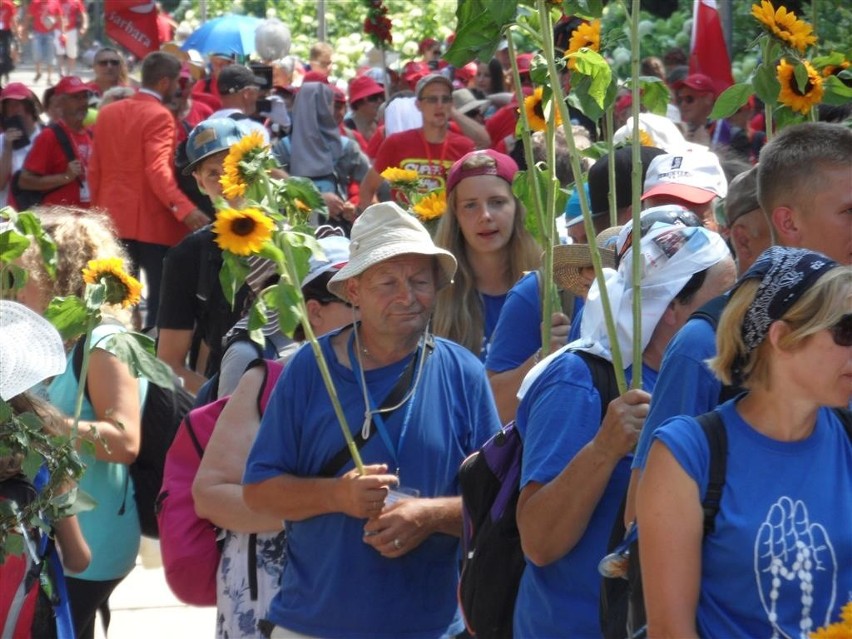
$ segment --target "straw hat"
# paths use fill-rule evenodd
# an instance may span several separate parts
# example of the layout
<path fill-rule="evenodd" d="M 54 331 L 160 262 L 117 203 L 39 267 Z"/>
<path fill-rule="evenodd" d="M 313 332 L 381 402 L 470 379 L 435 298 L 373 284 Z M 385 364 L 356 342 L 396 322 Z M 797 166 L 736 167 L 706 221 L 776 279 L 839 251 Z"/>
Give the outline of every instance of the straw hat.
<path fill-rule="evenodd" d="M 392 202 L 382 202 L 369 207 L 356 219 L 351 231 L 349 262 L 335 274 L 328 283 L 328 291 L 349 302 L 345 289 L 345 281 L 361 274 L 371 267 L 389 259 L 406 254 L 433 256 L 437 259 L 440 269 L 437 285 L 438 290 L 451 283 L 457 267 L 456 259 L 450 252 L 436 246 L 429 233 L 417 219 Z"/>
<path fill-rule="evenodd" d="M 16 302 L 0 300 L 0 353 L 2 353 L 2 365 L 0 365 L 0 398 L 6 401 L 29 389 L 45 379 L 63 373 L 66 367 L 66 356 L 61 337 L 52 324 L 25 306 Z"/>
<path fill-rule="evenodd" d="M 553 256 L 553 278 L 558 288 L 568 291 L 578 296 L 585 296 L 588 292 L 589 288 L 580 274 L 580 269 L 592 266 L 591 250 L 588 244 L 555 245 Z M 621 228 L 617 226 L 605 229 L 595 237 L 598 246 L 601 259 L 602 267 L 614 269 L 616 265 L 616 252 L 614 244 Z"/>

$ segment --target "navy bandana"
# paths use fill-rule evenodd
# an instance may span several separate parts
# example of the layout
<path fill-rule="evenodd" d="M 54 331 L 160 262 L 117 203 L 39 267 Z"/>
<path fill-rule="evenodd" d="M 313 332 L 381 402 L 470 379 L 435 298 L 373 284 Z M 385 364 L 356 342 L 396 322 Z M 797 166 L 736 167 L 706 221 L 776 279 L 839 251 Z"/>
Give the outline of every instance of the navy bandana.
<path fill-rule="evenodd" d="M 763 252 L 747 272 L 742 276 L 732 292 L 732 296 L 744 281 L 759 278 L 760 283 L 753 301 L 746 312 L 741 330 L 744 343 L 748 353 L 754 350 L 765 338 L 772 322 L 780 320 L 802 296 L 824 273 L 839 265 L 831 259 L 819 253 L 807 250 L 773 246 Z"/>

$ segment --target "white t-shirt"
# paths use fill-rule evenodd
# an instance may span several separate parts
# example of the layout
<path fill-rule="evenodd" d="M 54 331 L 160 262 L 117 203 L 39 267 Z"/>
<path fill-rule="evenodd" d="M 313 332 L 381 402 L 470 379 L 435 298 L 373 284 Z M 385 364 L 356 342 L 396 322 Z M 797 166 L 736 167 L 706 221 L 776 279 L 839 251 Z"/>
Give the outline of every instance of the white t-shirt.
<path fill-rule="evenodd" d="M 8 202 L 8 195 L 10 188 L 12 176 L 14 173 L 22 168 L 27 155 L 36 137 L 42 129 L 40 125 L 36 125 L 28 145 L 19 149 L 12 149 L 11 166 L 11 170 L 7 180 L 6 186 L 0 192 L 0 208 L 5 207 Z M 5 133 L 0 133 L 0 153 L 2 153 L 2 149 L 5 142 Z"/>

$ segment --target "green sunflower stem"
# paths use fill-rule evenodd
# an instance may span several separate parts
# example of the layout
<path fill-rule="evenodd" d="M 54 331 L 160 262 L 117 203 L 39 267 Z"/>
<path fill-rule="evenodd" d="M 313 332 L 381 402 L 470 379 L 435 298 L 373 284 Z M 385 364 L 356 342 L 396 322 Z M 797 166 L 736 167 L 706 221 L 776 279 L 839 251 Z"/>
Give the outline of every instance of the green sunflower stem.
<path fill-rule="evenodd" d="M 94 323 L 93 319 L 90 318 L 87 324 L 83 346 L 83 354 L 78 382 L 76 395 L 72 429 L 72 438 L 76 438 L 78 434 L 80 418 L 82 410 L 90 359 L 90 353 Z"/>
<path fill-rule="evenodd" d="M 542 243 L 546 246 L 549 242 L 544 197 L 541 191 L 540 184 L 535 173 L 535 160 L 533 155 L 530 131 L 530 124 L 524 105 L 524 96 L 516 60 L 516 53 L 511 33 L 507 33 L 507 40 L 509 49 L 513 83 L 515 94 L 518 101 L 522 140 L 527 168 L 527 177 L 532 190 L 535 207 L 535 213 L 541 235 Z M 553 304 L 551 295 L 545 294 L 549 288 L 548 284 L 552 281 L 552 246 L 551 248 L 551 268 L 548 272 L 546 263 L 542 278 L 542 310 L 541 341 L 542 353 L 549 353 L 550 345 L 551 324 Z M 551 57 L 554 50 L 551 45 Z"/>
<path fill-rule="evenodd" d="M 584 188 L 584 177 L 574 136 L 570 117 L 562 89 L 560 76 L 555 63 L 555 51 L 553 39 L 552 22 L 544 0 L 537 0 L 537 6 L 541 19 L 544 42 L 544 53 L 547 63 L 549 77 L 553 91 L 553 104 L 560 109 L 562 124 L 569 152 L 569 157 L 581 208 L 596 280 L 599 288 L 608 336 L 610 341 L 612 360 L 619 392 L 623 393 L 627 387 L 609 297 L 606 289 L 599 250 L 595 239 L 595 230 L 590 211 L 589 200 Z"/>
<path fill-rule="evenodd" d="M 641 368 L 642 364 L 641 332 L 642 328 L 641 283 L 642 257 L 640 246 L 641 231 L 640 226 L 642 182 L 642 168 L 639 118 L 640 96 L 639 74 L 640 62 L 639 21 L 640 0 L 633 0 L 630 17 L 631 47 L 632 104 L 631 108 L 633 120 L 632 141 L 632 226 L 633 248 L 632 252 L 633 328 L 632 388 L 641 388 L 642 382 Z"/>
<path fill-rule="evenodd" d="M 613 142 L 614 127 L 613 106 L 611 105 L 606 108 L 605 115 L 606 139 L 608 150 L 608 184 L 612 186 L 608 190 L 608 204 L 610 220 L 610 226 L 618 226 L 616 191 L 614 187 L 616 178 L 615 169 L 615 148 Z M 634 129 L 638 126 L 634 119 Z"/>
<path fill-rule="evenodd" d="M 305 338 L 310 345 L 315 357 L 322 378 L 330 399 L 352 459 L 359 474 L 364 475 L 365 469 L 356 444 L 352 436 L 326 361 L 319 344 L 308 319 L 309 315 L 304 298 L 298 285 L 300 280 L 295 268 L 295 263 L 290 244 L 285 238 L 281 243 L 284 256 L 283 263 L 279 263 L 279 268 L 286 276 L 298 292 L 298 302 L 300 313 L 300 322 L 305 334 Z"/>
<path fill-rule="evenodd" d="M 766 142 L 769 142 L 772 138 L 774 134 L 773 113 L 774 104 L 768 102 L 764 104 L 765 120 L 765 130 Z M 769 58 L 771 46 L 771 38 L 767 37 L 763 38 L 762 54 L 763 60 L 762 64 L 774 64 Z"/>

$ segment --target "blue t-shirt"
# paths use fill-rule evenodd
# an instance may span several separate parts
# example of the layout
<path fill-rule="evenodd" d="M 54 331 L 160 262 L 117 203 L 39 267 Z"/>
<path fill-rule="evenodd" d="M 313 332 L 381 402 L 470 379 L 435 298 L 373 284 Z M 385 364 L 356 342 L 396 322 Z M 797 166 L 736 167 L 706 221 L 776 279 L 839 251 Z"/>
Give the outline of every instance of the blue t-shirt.
<path fill-rule="evenodd" d="M 85 453 L 81 453 L 81 458 L 87 467 L 79 483 L 79 488 L 94 498 L 96 505 L 93 509 L 79 513 L 78 519 L 82 533 L 91 550 L 91 561 L 87 569 L 73 576 L 80 579 L 102 581 L 123 578 L 133 569 L 138 552 L 141 534 L 132 482 L 127 465 L 99 460 Z M 73 416 L 75 407 L 78 383 L 72 366 L 73 352 L 68 355 L 66 372 L 54 378 L 48 389 L 49 402 L 67 415 Z M 92 344 L 104 348 L 103 338 L 114 333 L 126 331 L 123 327 L 113 324 L 104 324 L 93 329 Z M 88 399 L 84 396 L 80 420 L 90 421 L 98 419 Z M 144 403 L 148 384 L 147 380 L 139 379 L 140 406 Z"/>
<path fill-rule="evenodd" d="M 460 633 L 463 627 L 457 610 L 458 538 L 434 533 L 417 548 L 399 559 L 386 559 L 363 541 L 364 521 L 337 512 L 287 524 L 286 566 L 280 591 L 273 600 L 268 617 L 278 625 L 307 635 L 334 638 L 425 638 Z M 460 463 L 499 429 L 499 421 L 483 366 L 468 350 L 438 337 L 434 351 L 426 363 L 412 403 L 402 407 L 383 420 L 398 458 L 401 486 L 417 489 L 421 497 L 459 495 L 457 473 Z M 312 478 L 345 444 L 311 349 L 303 347 L 293 358 L 276 385 L 247 461 L 244 483 L 253 484 L 284 474 Z M 353 372 L 338 362 L 327 334 L 319 340 L 352 433 L 363 427 L 364 399 Z M 407 358 L 400 363 L 365 372 L 369 393 L 379 406 L 409 362 Z M 394 456 L 377 433 L 360 450 L 364 464 L 386 463 L 392 470 L 395 466 Z M 338 474 L 344 474 L 353 467 L 351 460 Z"/>
<path fill-rule="evenodd" d="M 539 567 L 528 561 L 522 577 L 515 608 L 514 633 L 517 638 L 562 637 L 582 638 L 600 636 L 598 608 L 601 577 L 596 567 L 606 553 L 610 533 L 629 481 L 629 457 L 625 457 L 617 465 L 583 535 L 571 551 L 548 566 Z M 532 384 L 518 408 L 517 424 L 524 443 L 521 488 L 532 482 L 544 484 L 553 480 L 597 433 L 602 419 L 599 394 L 592 384 L 591 373 L 583 360 L 575 354 L 567 352 L 555 359 Z M 643 388 L 652 393 L 656 379 L 656 372 L 644 365 L 642 375 Z"/>
<path fill-rule="evenodd" d="M 836 620 L 852 592 L 852 445 L 837 416 L 828 409 L 821 408 L 814 432 L 805 441 L 781 442 L 761 434 L 739 416 L 733 399 L 717 408 L 725 423 L 728 439 L 726 480 L 714 531 L 703 541 L 702 570 L 697 616 L 698 631 L 704 637 L 800 637 Z M 707 489 L 709 456 L 706 438 L 693 418 L 677 417 L 660 427 L 654 437 L 667 447 L 688 475 L 697 483 L 702 500 Z"/>
<path fill-rule="evenodd" d="M 640 435 L 632 465 L 633 468 L 644 468 L 655 431 L 666 420 L 679 415 L 697 416 L 716 408 L 721 388 L 721 383 L 706 364 L 706 360 L 716 355 L 716 337 L 712 325 L 704 319 L 694 318 L 688 321 L 676 334 L 667 347 L 661 365 L 658 381 L 652 399 L 649 412 Z"/>
<path fill-rule="evenodd" d="M 508 294 L 496 295 L 497 296 L 480 293 L 483 306 L 485 321 L 483 342 L 480 354 L 480 360 L 484 363 L 488 355 L 491 345 L 491 340 L 498 322 L 503 307 Z"/>
<path fill-rule="evenodd" d="M 493 334 L 485 363 L 487 370 L 498 373 L 517 368 L 536 352 L 541 346 L 541 325 L 542 319 L 541 298 L 537 272 L 533 271 L 523 276 L 508 293 Z M 575 302 L 571 329 L 579 328 L 578 314 L 584 303 L 582 298 L 576 297 Z"/>

